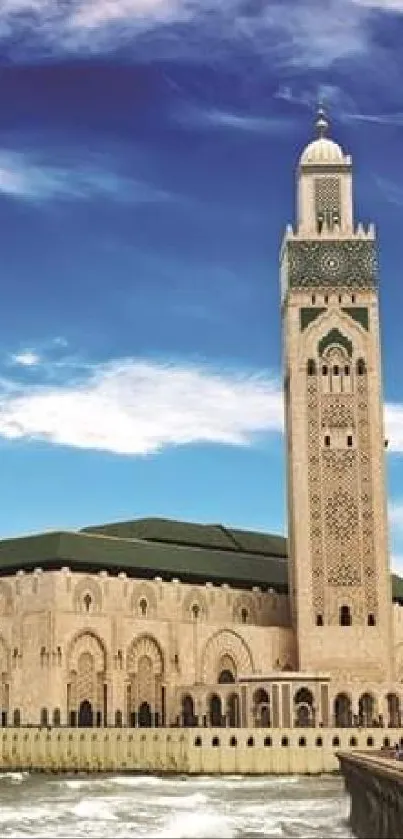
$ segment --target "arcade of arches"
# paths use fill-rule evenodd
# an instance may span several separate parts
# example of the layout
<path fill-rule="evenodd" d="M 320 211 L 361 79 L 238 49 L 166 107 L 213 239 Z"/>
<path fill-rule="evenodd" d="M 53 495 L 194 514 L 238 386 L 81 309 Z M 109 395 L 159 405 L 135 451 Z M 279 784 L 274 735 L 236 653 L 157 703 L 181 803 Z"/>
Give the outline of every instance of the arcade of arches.
<path fill-rule="evenodd" d="M 214 635 L 206 642 L 202 659 L 202 679 L 195 685 L 172 687 L 167 674 L 167 657 L 157 639 L 146 633 L 136 636 L 124 651 L 120 650 L 112 660 L 102 639 L 94 632 L 87 630 L 74 635 L 66 651 L 66 680 L 64 697 L 59 697 L 52 707 L 41 707 L 38 711 L 38 725 L 66 725 L 84 727 L 111 725 L 120 726 L 147 727 L 171 725 L 190 727 L 261 727 L 265 728 L 381 726 L 395 728 L 401 725 L 401 698 L 394 692 L 381 696 L 368 690 L 353 696 L 347 691 L 342 691 L 331 697 L 329 680 L 312 677 L 301 684 L 300 674 L 288 672 L 265 678 L 252 672 L 254 665 L 246 644 L 228 630 Z M 13 660 L 5 644 L 0 642 L 0 724 L 24 725 L 23 709 L 10 706 L 10 685 Z"/>

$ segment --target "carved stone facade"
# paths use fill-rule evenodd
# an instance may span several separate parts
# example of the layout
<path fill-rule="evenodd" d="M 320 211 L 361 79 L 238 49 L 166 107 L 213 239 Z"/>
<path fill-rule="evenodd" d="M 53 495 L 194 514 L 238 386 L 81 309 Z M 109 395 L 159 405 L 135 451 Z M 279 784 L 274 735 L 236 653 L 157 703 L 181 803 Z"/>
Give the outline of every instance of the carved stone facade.
<path fill-rule="evenodd" d="M 79 534 L 52 534 L 0 543 L 0 707 L 2 725 L 19 724 L 150 726 L 310 727 L 400 725 L 403 696 L 403 608 L 392 604 L 387 532 L 383 421 L 375 231 L 353 226 L 351 161 L 334 142 L 321 136 L 304 150 L 299 164 L 297 227 L 287 229 L 281 253 L 289 528 L 288 559 L 278 537 L 243 532 L 221 527 L 147 520 L 90 528 Z M 322 132 L 326 123 L 321 115 L 317 125 Z"/>
<path fill-rule="evenodd" d="M 318 121 L 319 137 L 301 155 L 297 179 L 297 227 L 287 229 L 281 252 L 282 303 L 286 389 L 286 424 L 288 459 L 288 501 L 290 544 L 290 587 L 293 620 L 298 638 L 298 666 L 303 670 L 328 670 L 336 677 L 343 661 L 347 664 L 354 650 L 356 673 L 387 682 L 393 679 L 393 641 L 391 621 L 391 596 L 386 513 L 383 412 L 380 351 L 377 264 L 375 231 L 354 223 L 351 158 L 344 155 L 341 147 L 325 137 L 327 123 L 322 113 Z"/>

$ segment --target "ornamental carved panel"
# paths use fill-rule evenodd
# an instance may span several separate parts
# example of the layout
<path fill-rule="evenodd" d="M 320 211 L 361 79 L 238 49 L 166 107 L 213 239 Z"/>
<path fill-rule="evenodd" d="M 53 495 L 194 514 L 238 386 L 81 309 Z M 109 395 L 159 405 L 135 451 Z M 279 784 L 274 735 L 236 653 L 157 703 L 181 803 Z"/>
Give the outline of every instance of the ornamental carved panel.
<path fill-rule="evenodd" d="M 360 453 L 360 482 L 362 526 L 362 546 L 364 561 L 365 595 L 367 613 L 377 616 L 377 579 L 375 549 L 374 526 L 373 496 L 372 485 L 372 469 L 370 443 L 369 410 L 368 399 L 368 382 L 367 375 L 357 376 L 357 416 L 358 438 Z"/>
<path fill-rule="evenodd" d="M 339 619 L 338 611 L 340 602 L 350 603 L 355 622 L 366 622 L 368 614 L 377 615 L 377 582 L 375 554 L 372 483 L 372 462 L 370 444 L 370 424 L 367 374 L 358 375 L 355 364 L 350 366 L 351 392 L 343 394 L 326 390 L 323 364 L 326 359 L 320 356 L 315 360 L 314 373 L 306 374 L 308 481 L 310 518 L 311 577 L 314 614 L 323 616 L 326 623 L 337 624 Z M 354 445 L 346 443 L 354 438 Z"/>
<path fill-rule="evenodd" d="M 308 427 L 308 468 L 310 515 L 310 531 L 312 574 L 313 608 L 316 614 L 323 614 L 325 607 L 324 576 L 323 572 L 322 521 L 322 501 L 319 454 L 320 425 L 318 380 L 316 375 L 309 377 L 307 389 Z"/>
<path fill-rule="evenodd" d="M 327 581 L 329 585 L 339 587 L 359 586 L 361 582 L 361 555 L 359 533 L 358 483 L 357 455 L 355 451 L 336 451 L 322 451 L 323 488 L 324 504 L 324 532 L 326 548 L 326 563 Z"/>
<path fill-rule="evenodd" d="M 321 421 L 322 427 L 333 428 L 351 428 L 355 424 L 354 407 L 352 395 L 341 394 L 336 396 L 332 395 L 322 395 L 322 404 Z"/>
<path fill-rule="evenodd" d="M 317 177 L 314 182 L 315 202 L 316 215 L 322 214 L 325 218 L 328 213 L 336 212 L 340 215 L 341 201 L 340 177 Z"/>
<path fill-rule="evenodd" d="M 289 241 L 287 245 L 288 265 L 288 284 L 290 288 L 320 287 L 325 288 L 339 287 L 358 288 L 372 288 L 377 286 L 378 263 L 375 242 L 367 240 L 343 240 L 334 241 L 330 240 L 314 241 Z"/>

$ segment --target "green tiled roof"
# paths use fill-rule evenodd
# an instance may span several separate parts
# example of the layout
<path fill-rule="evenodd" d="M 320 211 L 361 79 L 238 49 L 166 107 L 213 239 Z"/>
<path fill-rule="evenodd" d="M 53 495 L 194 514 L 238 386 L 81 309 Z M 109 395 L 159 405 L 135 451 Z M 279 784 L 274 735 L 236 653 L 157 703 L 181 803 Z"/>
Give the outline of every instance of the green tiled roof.
<path fill-rule="evenodd" d="M 159 518 L 147 518 L 132 521 L 128 521 L 89 527 L 84 528 L 82 532 L 103 534 L 125 539 L 143 539 L 155 542 L 168 543 L 213 549 L 225 550 L 281 557 L 287 557 L 287 541 L 285 537 L 275 535 L 239 530 L 225 527 L 217 524 L 209 525 L 176 521 Z"/>
<path fill-rule="evenodd" d="M 392 594 L 394 600 L 403 603 L 403 579 L 394 573 L 391 575 L 392 579 Z"/>
<path fill-rule="evenodd" d="M 158 519 L 142 519 L 135 521 L 90 527 L 78 532 L 53 532 L 0 541 L 0 575 L 12 574 L 20 569 L 31 570 L 37 566 L 46 569 L 68 566 L 75 570 L 94 572 L 105 570 L 115 573 L 122 571 L 133 577 L 152 578 L 156 576 L 169 580 L 176 577 L 185 582 L 204 583 L 208 581 L 215 583 L 225 583 L 241 588 L 258 586 L 284 592 L 288 590 L 287 573 L 287 540 L 280 536 L 227 528 L 220 525 L 202 525 Z M 403 603 L 403 579 L 393 573 L 392 578 L 393 599 Z"/>
<path fill-rule="evenodd" d="M 60 532 L 0 541 L 0 574 L 13 573 L 20 568 L 29 570 L 37 566 L 44 568 L 57 568 L 65 565 L 77 570 L 88 571 L 108 570 L 117 573 L 124 570 L 128 575 L 152 578 L 159 575 L 164 579 L 179 578 L 184 581 L 226 583 L 247 588 L 253 585 L 258 585 L 275 588 L 279 591 L 287 591 L 287 562 L 285 557 L 273 557 L 266 555 L 249 554 L 238 549 L 223 550 L 136 539 L 126 539 L 86 532 Z"/>

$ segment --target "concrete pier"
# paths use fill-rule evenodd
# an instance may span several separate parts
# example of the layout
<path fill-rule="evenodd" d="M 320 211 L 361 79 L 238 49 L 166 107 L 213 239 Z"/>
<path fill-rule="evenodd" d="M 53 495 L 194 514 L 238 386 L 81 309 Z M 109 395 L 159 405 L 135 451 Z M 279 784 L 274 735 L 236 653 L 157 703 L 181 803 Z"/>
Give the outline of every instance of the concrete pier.
<path fill-rule="evenodd" d="M 354 753 L 337 753 L 341 770 L 345 779 L 346 788 L 351 798 L 350 825 L 357 839 L 403 839 L 403 762 L 394 758 L 391 752 L 377 753 L 352 752 Z"/>

